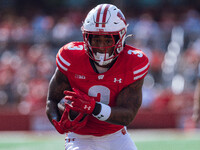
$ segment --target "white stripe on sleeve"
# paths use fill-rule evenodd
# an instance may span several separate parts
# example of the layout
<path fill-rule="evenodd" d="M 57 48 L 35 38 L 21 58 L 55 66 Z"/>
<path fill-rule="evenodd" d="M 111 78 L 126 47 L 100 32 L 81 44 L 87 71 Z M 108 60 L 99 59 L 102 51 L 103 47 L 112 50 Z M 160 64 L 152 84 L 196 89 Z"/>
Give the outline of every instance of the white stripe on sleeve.
<path fill-rule="evenodd" d="M 145 70 L 145 68 L 146 70 L 149 65 L 149 61 L 144 67 L 133 72 L 133 74 L 137 74 Z"/>
<path fill-rule="evenodd" d="M 56 59 L 58 64 L 63 70 L 67 71 L 68 69 L 61 64 L 58 59 Z"/>
<path fill-rule="evenodd" d="M 135 77 L 134 76 L 134 80 L 136 80 L 144 76 L 148 71 L 147 71 L 141 75 L 139 75 Z"/>
<path fill-rule="evenodd" d="M 70 66 L 71 64 L 64 59 L 60 54 L 59 52 L 59 57 L 60 59 L 65 65 Z"/>

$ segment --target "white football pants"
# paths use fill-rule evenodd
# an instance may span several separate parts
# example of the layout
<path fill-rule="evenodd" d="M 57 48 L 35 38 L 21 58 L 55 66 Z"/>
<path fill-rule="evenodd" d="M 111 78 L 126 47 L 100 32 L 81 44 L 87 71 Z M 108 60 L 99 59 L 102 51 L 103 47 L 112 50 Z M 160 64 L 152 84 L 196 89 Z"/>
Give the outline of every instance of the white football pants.
<path fill-rule="evenodd" d="M 127 132 L 128 131 L 124 128 L 112 134 L 107 135 L 98 137 L 97 136 L 87 135 L 80 135 L 73 133 L 69 133 L 65 140 L 65 150 L 137 150 L 137 148 L 135 144 Z"/>

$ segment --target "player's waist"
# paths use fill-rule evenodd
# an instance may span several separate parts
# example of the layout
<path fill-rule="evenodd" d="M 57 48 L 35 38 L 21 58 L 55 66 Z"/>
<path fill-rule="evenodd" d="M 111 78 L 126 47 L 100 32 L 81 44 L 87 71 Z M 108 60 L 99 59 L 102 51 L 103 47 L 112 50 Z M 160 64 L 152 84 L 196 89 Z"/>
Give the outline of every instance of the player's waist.
<path fill-rule="evenodd" d="M 83 135 L 72 132 L 67 135 L 67 136 L 71 138 L 71 137 L 75 138 L 84 139 L 89 139 L 90 140 L 94 138 L 94 139 L 98 139 L 96 138 L 100 139 L 98 140 L 103 139 L 104 140 L 108 138 L 108 139 L 113 136 L 118 136 L 127 134 L 127 128 L 126 127 L 122 127 L 124 128 L 120 129 L 117 131 L 113 133 L 100 136 L 90 135 Z"/>
<path fill-rule="evenodd" d="M 76 134 L 83 135 L 88 135 L 99 136 L 103 136 L 105 135 L 114 133 L 118 131 L 124 127 L 125 126 L 119 125 L 111 124 L 104 121 L 101 121 L 95 118 L 96 117 L 93 117 L 89 118 L 89 119 L 86 125 L 87 126 L 85 126 L 79 130 L 75 132 Z"/>

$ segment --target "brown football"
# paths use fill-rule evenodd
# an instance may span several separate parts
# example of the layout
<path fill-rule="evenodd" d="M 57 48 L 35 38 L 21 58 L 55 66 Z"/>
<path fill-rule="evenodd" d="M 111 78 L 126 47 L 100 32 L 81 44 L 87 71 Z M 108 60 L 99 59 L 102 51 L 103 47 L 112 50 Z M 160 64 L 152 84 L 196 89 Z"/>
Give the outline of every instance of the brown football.
<path fill-rule="evenodd" d="M 65 109 L 65 101 L 67 101 L 62 99 L 58 104 L 58 108 L 61 115 L 62 115 Z M 69 112 L 69 116 L 71 120 L 73 120 L 77 117 L 79 113 L 75 111 L 71 110 Z M 71 102 L 69 101 L 68 101 L 69 103 Z"/>

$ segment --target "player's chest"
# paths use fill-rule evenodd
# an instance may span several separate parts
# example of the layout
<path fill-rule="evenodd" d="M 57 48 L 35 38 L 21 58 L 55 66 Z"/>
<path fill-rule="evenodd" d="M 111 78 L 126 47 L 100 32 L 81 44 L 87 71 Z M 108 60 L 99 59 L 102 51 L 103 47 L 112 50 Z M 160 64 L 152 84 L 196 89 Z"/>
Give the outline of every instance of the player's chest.
<path fill-rule="evenodd" d="M 124 84 L 125 80 L 126 73 L 124 72 L 114 71 L 116 72 L 108 72 L 100 74 L 95 73 L 91 73 L 91 71 L 79 71 L 75 72 L 70 72 L 68 75 L 69 80 L 76 83 L 83 84 L 93 85 L 94 84 L 100 85 L 115 86 L 122 86 Z"/>
<path fill-rule="evenodd" d="M 79 72 L 72 72 L 68 74 L 68 78 L 72 87 L 75 87 L 80 89 L 89 95 L 95 97 L 97 101 L 100 101 L 106 104 L 108 104 L 112 105 L 115 103 L 114 101 L 117 96 L 119 93 L 124 87 L 125 77 L 125 73 L 115 72 L 110 73 L 98 74 L 94 73 L 94 74 L 86 72 L 87 71 L 82 71 L 81 73 Z"/>

